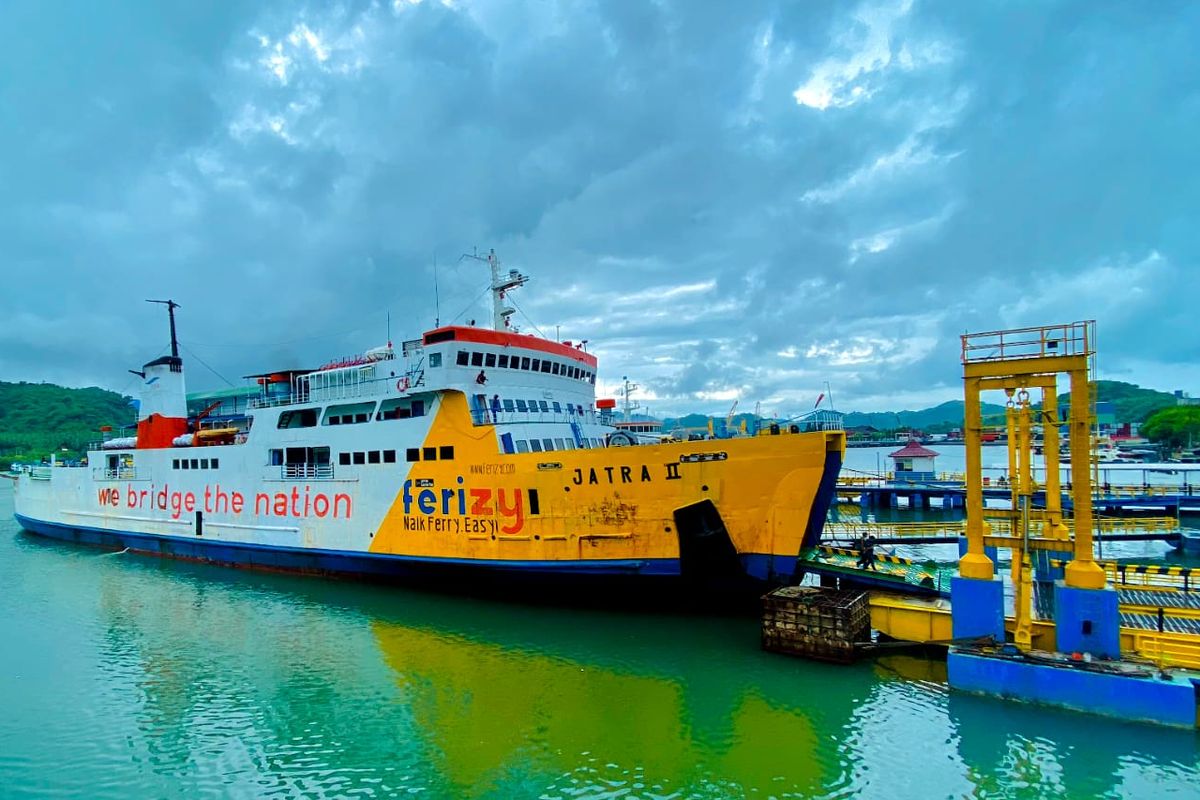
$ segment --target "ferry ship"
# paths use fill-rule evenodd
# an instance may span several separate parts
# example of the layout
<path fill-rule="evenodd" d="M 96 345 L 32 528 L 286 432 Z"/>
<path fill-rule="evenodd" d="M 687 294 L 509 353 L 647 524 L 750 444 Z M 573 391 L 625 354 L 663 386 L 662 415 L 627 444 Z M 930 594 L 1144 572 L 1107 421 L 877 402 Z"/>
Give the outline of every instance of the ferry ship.
<path fill-rule="evenodd" d="M 492 325 L 440 325 L 417 338 L 309 369 L 274 370 L 251 376 L 255 393 L 240 413 L 213 418 L 208 409 L 188 415 L 184 368 L 175 335 L 175 303 L 168 301 L 171 353 L 143 365 L 136 436 L 118 437 L 90 447 L 86 465 L 42 467 L 19 474 L 15 486 L 16 519 L 27 531 L 47 537 L 229 565 L 386 578 L 442 577 L 452 573 L 519 581 L 529 578 L 628 578 L 641 585 L 704 584 L 774 585 L 795 581 L 798 554 L 818 542 L 846 447 L 843 431 L 824 423 L 772 426 L 757 435 L 683 441 L 616 427 L 611 403 L 596 399 L 597 358 L 581 343 L 552 341 L 516 331 L 508 294 L 528 281 L 518 270 L 503 272 L 494 252 L 486 258 L 491 270 Z"/>

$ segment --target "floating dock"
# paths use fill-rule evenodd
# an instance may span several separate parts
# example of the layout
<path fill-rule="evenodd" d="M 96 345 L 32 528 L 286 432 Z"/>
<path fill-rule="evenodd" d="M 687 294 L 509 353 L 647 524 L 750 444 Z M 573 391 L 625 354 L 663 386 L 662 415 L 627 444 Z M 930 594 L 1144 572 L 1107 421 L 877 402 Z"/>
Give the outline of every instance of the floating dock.
<path fill-rule="evenodd" d="M 1193 502 L 1190 494 L 1134 493 L 1110 502 L 1095 496 L 1087 471 L 1066 487 L 1059 485 L 1058 430 L 1066 422 L 1072 462 L 1087 463 L 1091 450 L 1089 399 L 1095 323 L 1089 322 L 963 336 L 966 472 L 962 487 L 941 486 L 903 489 L 962 498 L 966 519 L 959 529 L 892 536 L 898 542 L 960 541 L 957 575 L 947 576 L 933 563 L 920 564 L 892 556 L 878 559 L 874 569 L 861 568 L 856 550 L 824 546 L 803 553 L 798 569 L 819 576 L 823 585 L 870 587 L 870 626 L 883 636 L 903 641 L 947 645 L 948 680 L 953 690 L 1189 729 L 1200 726 L 1200 592 L 1195 591 L 1200 571 L 1170 566 L 1131 565 L 1097 561 L 1092 553 L 1097 536 L 1110 540 L 1178 536 L 1177 521 L 1128 524 L 1098 518 L 1095 509 L 1124 510 L 1153 497 L 1160 503 L 1175 503 L 1174 514 Z M 980 393 L 1000 389 L 1008 398 L 1005 426 L 1010 482 L 1005 488 L 984 487 L 981 449 L 984 432 Z M 1033 484 L 1032 455 L 1035 425 L 1041 427 L 1046 446 L 1045 486 Z M 1064 421 L 1056 405 L 1061 375 L 1070 383 L 1072 404 Z M 996 574 L 996 554 L 1000 548 L 1010 551 L 1010 591 Z M 995 495 L 1009 499 L 1009 509 L 985 509 L 984 499 Z M 861 496 L 901 491 L 898 487 L 880 487 L 872 493 L 854 485 Z M 866 534 L 857 528 L 839 533 L 857 538 Z M 1030 392 L 1041 392 L 1036 406 Z"/>

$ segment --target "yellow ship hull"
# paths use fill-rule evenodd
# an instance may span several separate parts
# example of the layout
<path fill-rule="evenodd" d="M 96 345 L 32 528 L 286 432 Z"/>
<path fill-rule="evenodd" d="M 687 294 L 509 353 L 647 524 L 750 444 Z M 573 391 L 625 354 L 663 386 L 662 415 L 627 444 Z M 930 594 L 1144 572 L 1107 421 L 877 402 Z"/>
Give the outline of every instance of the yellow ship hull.
<path fill-rule="evenodd" d="M 456 459 L 414 464 L 373 539 L 371 553 L 419 559 L 445 559 L 543 571 L 599 571 L 704 577 L 746 576 L 768 582 L 790 579 L 800 550 L 818 540 L 844 455 L 845 441 L 842 431 L 822 431 L 555 452 L 497 455 L 492 427 L 472 425 L 461 396 L 458 404 L 448 401 L 427 435 L 426 448 L 454 445 Z"/>

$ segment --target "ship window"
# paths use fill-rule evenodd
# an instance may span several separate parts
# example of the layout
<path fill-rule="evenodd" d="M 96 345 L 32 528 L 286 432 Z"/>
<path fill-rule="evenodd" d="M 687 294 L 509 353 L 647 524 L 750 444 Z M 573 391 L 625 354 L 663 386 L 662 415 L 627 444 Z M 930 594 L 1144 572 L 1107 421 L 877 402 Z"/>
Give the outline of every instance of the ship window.
<path fill-rule="evenodd" d="M 182 469 L 187 470 L 188 468 L 188 461 L 187 459 L 183 459 L 180 463 Z"/>
<path fill-rule="evenodd" d="M 429 356 L 429 368 L 436 368 L 441 366 L 442 357 L 442 353 L 431 353 Z"/>
<path fill-rule="evenodd" d="M 219 468 L 219 459 L 213 458 L 210 462 L 211 468 L 215 470 Z"/>
<path fill-rule="evenodd" d="M 530 368 L 530 371 L 537 372 L 540 370 L 540 366 L 541 362 L 540 359 L 532 359 Z"/>
<path fill-rule="evenodd" d="M 197 459 L 191 459 L 191 469 L 196 470 L 194 469 L 199 469 L 199 465 L 198 464 L 199 460 Z"/>
<path fill-rule="evenodd" d="M 331 416 L 329 419 L 329 425 L 340 425 L 342 417 L 338 416 Z"/>
<path fill-rule="evenodd" d="M 200 466 L 201 469 L 209 469 L 209 463 L 208 459 L 201 459 Z"/>
<path fill-rule="evenodd" d="M 557 401 L 553 401 L 552 406 L 554 413 L 561 413 L 562 409 L 560 403 Z"/>
<path fill-rule="evenodd" d="M 179 459 L 173 459 L 172 464 L 172 469 L 178 470 L 180 467 L 180 463 Z"/>
<path fill-rule="evenodd" d="M 552 364 L 548 361 L 543 361 L 541 365 L 541 372 L 546 373 L 550 373 Z"/>
<path fill-rule="evenodd" d="M 551 366 L 551 370 L 552 374 L 556 375 L 560 374 L 560 365 L 556 362 L 552 362 Z"/>
<path fill-rule="evenodd" d="M 468 365 L 469 357 L 467 351 L 460 350 L 457 353 L 456 361 L 457 365 L 462 366 Z"/>
<path fill-rule="evenodd" d="M 509 357 L 505 354 L 501 354 L 498 358 L 498 368 L 508 368 L 508 363 Z"/>
<path fill-rule="evenodd" d="M 437 447 L 423 447 L 422 456 L 422 460 L 427 461 L 433 461 L 437 460 Z"/>
<path fill-rule="evenodd" d="M 339 455 L 339 465 L 347 466 L 351 464 L 351 454 L 348 452 L 341 452 Z"/>
<path fill-rule="evenodd" d="M 396 463 L 396 450 L 386 450 L 382 452 L 383 462 L 386 463 Z"/>
<path fill-rule="evenodd" d="M 381 463 L 381 456 L 380 451 L 370 451 L 367 453 L 368 459 L 368 463 L 375 464 Z"/>
<path fill-rule="evenodd" d="M 575 443 L 570 439 L 565 439 L 564 441 L 565 449 L 570 450 L 575 449 Z"/>
<path fill-rule="evenodd" d="M 269 451 L 269 465 L 274 466 L 279 466 L 283 464 L 283 449 L 273 449 Z"/>
<path fill-rule="evenodd" d="M 563 439 L 559 438 L 554 438 L 555 449 L 560 450 L 564 449 Z"/>
<path fill-rule="evenodd" d="M 514 412 L 514 402 L 510 399 L 503 399 L 503 408 L 505 412 L 510 413 Z"/>
<path fill-rule="evenodd" d="M 297 428 L 312 427 L 317 426 L 318 410 L 314 408 L 284 411 L 280 416 L 277 427 L 281 429 L 290 428 Z"/>
<path fill-rule="evenodd" d="M 522 399 L 517 399 L 515 402 L 517 412 L 524 412 L 528 411 L 526 401 Z M 507 403 L 508 401 L 504 401 Z"/>
<path fill-rule="evenodd" d="M 496 358 L 495 354 L 491 353 L 487 353 L 485 356 L 485 360 L 484 367 L 492 368 L 496 366 Z"/>
<path fill-rule="evenodd" d="M 547 401 L 541 400 L 539 403 L 540 410 L 544 413 L 549 413 L 549 406 Z"/>
<path fill-rule="evenodd" d="M 441 446 L 439 450 L 439 456 L 440 460 L 454 460 L 454 446 Z"/>
<path fill-rule="evenodd" d="M 416 462 L 420 460 L 420 452 L 419 448 L 408 448 L 406 451 L 406 462 Z"/>
<path fill-rule="evenodd" d="M 549 438 L 546 438 L 542 440 L 545 451 L 552 451 L 554 448 L 553 444 L 553 440 Z"/>
<path fill-rule="evenodd" d="M 424 400 L 413 400 L 411 404 L 411 417 L 419 417 L 424 415 Z"/>
<path fill-rule="evenodd" d="M 580 371 L 578 367 L 571 367 L 571 377 L 577 379 L 580 377 Z"/>
<path fill-rule="evenodd" d="M 517 453 L 529 453 L 529 446 L 527 440 L 517 440 L 515 443 Z"/>
<path fill-rule="evenodd" d="M 471 352 L 471 365 L 478 367 L 483 365 L 483 354 L 480 352 Z"/>
<path fill-rule="evenodd" d="M 352 456 L 354 465 L 360 465 L 365 464 L 365 452 L 359 451 L 355 451 Z"/>
<path fill-rule="evenodd" d="M 530 447 L 532 452 L 542 452 L 542 447 L 540 441 L 536 439 L 529 440 Z"/>

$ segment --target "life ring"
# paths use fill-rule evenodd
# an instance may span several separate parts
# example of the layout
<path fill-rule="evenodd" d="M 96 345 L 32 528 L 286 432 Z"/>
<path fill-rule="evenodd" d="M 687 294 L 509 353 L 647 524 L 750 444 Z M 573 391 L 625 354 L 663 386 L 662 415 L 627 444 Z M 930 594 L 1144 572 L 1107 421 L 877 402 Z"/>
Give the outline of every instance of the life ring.
<path fill-rule="evenodd" d="M 396 385 L 398 391 L 402 392 L 406 392 L 409 387 L 409 380 L 407 377 L 403 377 L 398 380 Z"/>

